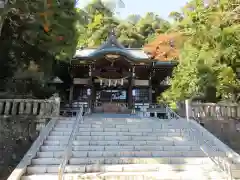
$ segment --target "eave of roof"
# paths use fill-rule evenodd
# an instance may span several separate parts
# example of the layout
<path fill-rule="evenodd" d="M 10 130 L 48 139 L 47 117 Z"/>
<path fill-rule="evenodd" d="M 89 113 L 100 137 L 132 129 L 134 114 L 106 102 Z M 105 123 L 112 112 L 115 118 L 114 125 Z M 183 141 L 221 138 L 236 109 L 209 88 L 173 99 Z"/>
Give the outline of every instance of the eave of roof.
<path fill-rule="evenodd" d="M 132 48 L 121 49 L 114 47 L 111 48 L 107 48 L 98 50 L 99 49 L 89 49 L 77 50 L 75 56 L 74 55 L 73 59 L 84 59 L 89 60 L 94 59 L 98 57 L 102 57 L 108 54 L 114 54 L 124 56 L 132 60 L 139 60 L 144 59 L 142 60 L 149 59 L 151 58 L 141 49 L 130 49 Z"/>

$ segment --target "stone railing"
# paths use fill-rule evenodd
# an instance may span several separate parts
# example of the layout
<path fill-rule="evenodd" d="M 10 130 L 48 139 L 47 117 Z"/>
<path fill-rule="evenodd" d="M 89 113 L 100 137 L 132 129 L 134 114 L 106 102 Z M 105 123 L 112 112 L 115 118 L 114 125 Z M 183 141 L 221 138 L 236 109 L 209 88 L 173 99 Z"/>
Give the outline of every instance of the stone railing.
<path fill-rule="evenodd" d="M 176 119 L 182 123 L 180 124 L 185 124 L 186 129 L 188 130 L 184 132 L 189 134 L 190 139 L 198 144 L 205 155 L 209 157 L 216 165 L 218 167 L 224 172 L 228 175 L 228 179 L 235 180 L 233 179 L 238 179 L 240 178 L 240 174 L 238 173 L 240 169 L 240 155 L 234 151 L 215 136 L 213 134 L 196 122 L 196 120 L 190 117 L 186 118 L 183 118 L 173 111 L 168 107 L 166 109 L 169 115 L 170 113 L 171 117 L 171 118 Z M 189 102 L 187 102 L 188 107 L 190 107 Z M 205 104 L 209 104 L 207 103 L 202 103 Z M 185 113 L 189 115 L 190 115 L 190 111 L 189 114 Z"/>
<path fill-rule="evenodd" d="M 25 115 L 29 115 L 43 117 L 54 117 L 59 115 L 60 107 L 60 100 L 57 96 L 56 98 L 52 98 L 44 100 L 28 99 L 0 99 L 0 116 L 8 116 Z"/>
<path fill-rule="evenodd" d="M 185 109 L 187 114 L 185 115 L 189 117 L 189 118 L 194 117 L 192 118 L 203 119 L 212 119 L 216 120 L 229 119 L 239 119 L 240 117 L 240 106 L 239 104 L 231 103 L 203 103 L 191 102 L 189 101 L 184 104 L 186 104 Z"/>

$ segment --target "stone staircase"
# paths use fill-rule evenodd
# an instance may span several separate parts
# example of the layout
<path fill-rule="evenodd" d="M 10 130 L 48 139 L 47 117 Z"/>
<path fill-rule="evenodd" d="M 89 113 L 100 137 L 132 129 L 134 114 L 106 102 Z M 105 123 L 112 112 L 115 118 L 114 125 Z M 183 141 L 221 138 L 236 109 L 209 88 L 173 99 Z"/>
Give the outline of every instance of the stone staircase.
<path fill-rule="evenodd" d="M 227 180 L 228 176 L 216 166 L 211 159 L 207 157 L 200 147 L 192 138 L 187 125 L 178 120 L 162 120 L 150 118 L 141 118 L 132 116 L 110 115 L 104 115 L 96 114 L 84 118 L 84 121 L 79 123 L 70 148 L 72 153 L 66 164 L 63 180 L 86 179 L 103 179 L 107 180 L 126 179 L 147 180 L 149 179 L 164 180 Z M 75 118 L 58 119 L 41 145 L 37 153 L 32 158 L 21 177 L 14 179 L 14 175 L 10 176 L 9 180 L 38 180 L 42 179 L 47 180 L 57 180 L 59 173 L 59 165 L 63 162 L 65 149 L 69 146 L 69 140 L 75 125 Z"/>

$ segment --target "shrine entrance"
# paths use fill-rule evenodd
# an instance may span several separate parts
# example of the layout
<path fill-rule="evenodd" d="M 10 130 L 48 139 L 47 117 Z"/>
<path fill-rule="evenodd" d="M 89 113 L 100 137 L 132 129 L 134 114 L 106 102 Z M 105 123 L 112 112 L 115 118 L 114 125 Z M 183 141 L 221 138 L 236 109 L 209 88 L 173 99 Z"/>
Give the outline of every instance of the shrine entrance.
<path fill-rule="evenodd" d="M 118 103 L 127 103 L 127 99 L 126 94 L 127 94 L 127 90 L 121 89 L 103 89 L 98 91 L 97 90 L 96 96 L 96 100 L 99 102 L 104 102 L 111 103 L 109 102 L 113 103 L 111 102 Z"/>
<path fill-rule="evenodd" d="M 74 57 L 71 61 L 70 71 L 72 79 L 72 83 L 69 90 L 69 103 L 72 104 L 76 103 L 84 105 L 88 112 L 109 112 L 120 113 L 134 112 L 135 109 L 139 109 L 143 111 L 150 106 L 150 104 L 155 103 L 158 95 L 162 92 L 161 86 L 168 87 L 168 85 L 162 85 L 162 81 L 168 76 L 170 75 L 174 66 L 171 62 L 158 62 L 150 57 L 149 54 L 145 53 L 143 49 L 134 49 L 125 47 L 117 41 L 114 31 L 109 33 L 107 41 L 97 48 L 85 48 L 79 49 Z"/>
<path fill-rule="evenodd" d="M 97 83 L 96 86 L 96 94 L 95 111 L 100 112 L 111 112 L 118 113 L 126 111 L 128 106 L 127 103 L 127 95 L 128 91 L 126 83 L 125 85 L 123 79 L 121 80 L 110 80 L 110 79 L 104 82 L 100 79 L 100 82 L 99 87 Z"/>

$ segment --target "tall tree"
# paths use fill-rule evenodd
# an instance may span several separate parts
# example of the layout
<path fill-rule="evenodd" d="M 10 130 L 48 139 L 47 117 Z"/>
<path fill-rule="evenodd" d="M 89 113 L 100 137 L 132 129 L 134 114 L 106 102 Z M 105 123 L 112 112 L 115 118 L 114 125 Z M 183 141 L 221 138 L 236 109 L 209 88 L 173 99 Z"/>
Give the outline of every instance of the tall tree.
<path fill-rule="evenodd" d="M 197 0 L 192 0 L 183 10 L 183 19 L 178 23 L 176 31 L 180 31 L 187 37 L 181 52 L 179 66 L 175 70 L 171 81 L 172 87 L 162 95 L 169 101 L 177 101 L 199 95 L 204 96 L 206 101 L 216 101 L 216 97 L 222 99 L 229 98 L 234 99 L 234 94 L 239 87 L 239 82 L 236 77 L 235 68 L 240 65 L 236 62 L 240 59 L 239 53 L 240 26 L 235 17 L 232 13 L 235 8 L 239 6 L 239 2 L 221 0 L 217 1 L 212 1 L 206 5 L 203 1 Z"/>
<path fill-rule="evenodd" d="M 0 67 L 4 69 L 0 74 L 1 82 L 5 81 L 7 77 L 12 77 L 17 69 L 28 69 L 30 62 L 34 62 L 39 66 L 38 71 L 51 71 L 51 65 L 55 59 L 61 60 L 65 60 L 73 56 L 77 43 L 78 32 L 76 28 L 76 24 L 79 20 L 78 15 L 75 9 L 75 1 L 73 0 L 68 1 L 64 0 L 60 2 L 56 1 L 46 1 L 48 0 L 41 1 L 27 2 L 23 0 L 19 0 L 17 1 L 9 1 L 7 8 L 1 15 L 2 19 L 4 19 L 3 23 L 2 34 L 0 38 L 0 43 L 1 47 L 0 54 L 0 62 L 5 65 Z"/>

